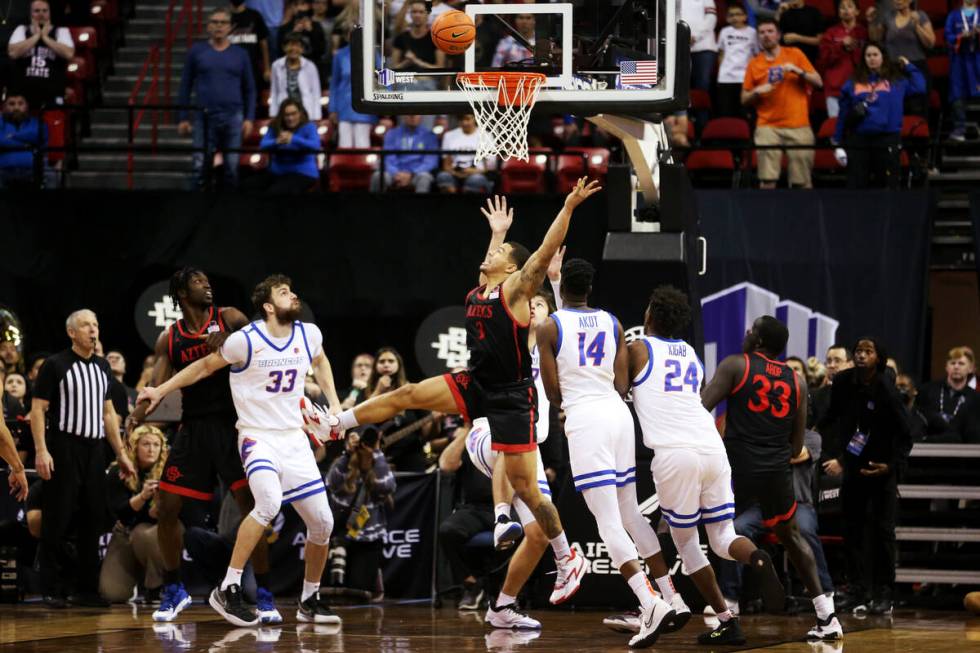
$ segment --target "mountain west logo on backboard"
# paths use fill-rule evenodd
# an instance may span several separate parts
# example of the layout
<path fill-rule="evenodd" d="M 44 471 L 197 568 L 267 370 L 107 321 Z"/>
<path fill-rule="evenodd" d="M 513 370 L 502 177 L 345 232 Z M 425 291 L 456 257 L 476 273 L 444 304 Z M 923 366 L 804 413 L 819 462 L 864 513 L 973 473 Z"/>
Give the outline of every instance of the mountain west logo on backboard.
<path fill-rule="evenodd" d="M 380 86 L 387 87 L 391 87 L 395 82 L 395 71 L 385 68 L 377 72 L 378 83 Z"/>

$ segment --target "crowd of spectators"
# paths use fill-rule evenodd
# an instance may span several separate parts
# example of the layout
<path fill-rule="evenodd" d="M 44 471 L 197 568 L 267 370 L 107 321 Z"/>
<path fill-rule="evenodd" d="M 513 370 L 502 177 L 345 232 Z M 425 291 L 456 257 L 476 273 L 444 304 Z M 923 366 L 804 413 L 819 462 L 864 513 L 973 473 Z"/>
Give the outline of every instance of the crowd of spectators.
<path fill-rule="evenodd" d="M 24 356 L 23 342 L 0 342 L 0 382 L 5 423 L 12 434 L 20 462 L 41 477 L 31 485 L 17 540 L 38 549 L 25 563 L 39 572 L 40 589 L 49 607 L 62 607 L 69 591 L 74 604 L 97 605 L 134 599 L 157 600 L 162 582 L 162 561 L 156 533 L 158 486 L 174 424 L 162 423 L 139 426 L 118 440 L 121 421 L 133 408 L 134 388 L 126 384 L 126 360 L 119 350 L 102 350 L 96 316 L 80 310 L 69 317 L 67 329 L 72 347 L 60 353 Z M 834 344 L 821 359 L 788 358 L 786 362 L 806 378 L 810 397 L 805 448 L 792 462 L 800 530 L 813 549 L 824 592 L 837 592 L 837 606 L 885 614 L 892 609 L 896 556 L 897 487 L 906 472 L 910 450 L 915 443 L 980 444 L 980 408 L 974 351 L 962 345 L 948 351 L 944 377 L 920 385 L 889 356 L 879 339 L 863 336 L 852 345 Z M 494 581 L 495 560 L 482 537 L 494 521 L 491 480 L 474 468 L 464 447 L 469 424 L 459 418 L 411 410 L 386 424 L 359 428 L 342 442 L 318 449 L 316 454 L 336 515 L 328 584 L 358 600 L 383 598 L 382 547 L 397 484 L 395 472 L 440 473 L 454 476 L 451 513 L 439 524 L 439 545 L 462 592 L 458 606 L 468 611 L 480 608 Z M 350 386 L 340 396 L 347 407 L 408 383 L 402 354 L 389 346 L 372 353 L 357 354 L 350 366 Z M 61 407 L 71 405 L 52 390 L 73 365 L 89 365 L 103 377 L 102 419 L 78 424 L 63 422 Z M 831 565 L 823 551 L 819 488 L 841 486 L 840 510 L 846 565 Z M 227 556 L 234 517 L 218 515 L 214 505 L 215 516 L 190 525 L 185 544 L 207 558 Z M 553 433 L 541 451 L 549 481 L 560 484 L 567 470 L 560 410 L 552 406 Z M 745 596 L 738 565 L 722 562 L 718 568 L 721 588 L 733 609 Z M 736 531 L 761 542 L 767 530 L 755 510 L 746 510 L 736 518 Z M 141 385 L 153 363 L 152 356 L 129 376 Z M 280 118 L 303 111 L 296 101 L 285 100 Z M 305 391 L 313 400 L 322 399 L 322 391 L 308 378 Z M 97 556 L 102 541 L 102 563 L 80 564 Z M 66 575 L 58 570 L 92 571 Z M 226 532 L 214 531 L 222 520 Z M 84 519 L 69 519 L 77 510 Z"/>

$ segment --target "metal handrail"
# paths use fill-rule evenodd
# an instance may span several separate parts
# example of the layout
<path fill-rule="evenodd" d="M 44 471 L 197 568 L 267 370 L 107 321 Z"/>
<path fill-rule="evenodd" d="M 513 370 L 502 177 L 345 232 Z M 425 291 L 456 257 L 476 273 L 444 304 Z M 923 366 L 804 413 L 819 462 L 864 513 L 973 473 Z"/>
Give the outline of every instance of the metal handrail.
<path fill-rule="evenodd" d="M 136 109 L 140 89 L 147 75 L 152 71 L 151 81 L 144 97 L 145 103 L 139 107 L 138 112 L 134 115 L 133 109 L 128 112 L 127 133 L 128 150 L 127 155 L 127 186 L 131 191 L 134 185 L 133 176 L 135 165 L 134 143 L 135 133 L 138 129 L 147 110 L 147 105 L 155 105 L 158 101 L 160 49 L 158 45 L 153 45 L 130 95 L 128 104 Z M 152 123 L 151 142 L 152 152 L 156 154 L 159 116 L 159 110 L 152 109 Z"/>

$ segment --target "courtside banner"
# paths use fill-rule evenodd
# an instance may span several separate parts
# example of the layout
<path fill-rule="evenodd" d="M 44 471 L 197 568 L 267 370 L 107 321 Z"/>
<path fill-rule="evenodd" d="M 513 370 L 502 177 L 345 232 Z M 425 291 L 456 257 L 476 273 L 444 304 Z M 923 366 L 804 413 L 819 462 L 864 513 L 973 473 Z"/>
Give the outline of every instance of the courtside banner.
<path fill-rule="evenodd" d="M 800 327 L 793 332 L 800 339 L 792 353 L 814 355 L 822 361 L 831 332 L 836 340 L 849 344 L 863 334 L 879 335 L 903 368 L 917 373 L 921 369 L 926 335 L 926 285 L 930 250 L 932 200 L 929 191 L 725 191 L 698 191 L 701 231 L 708 244 L 707 274 L 701 277 L 700 294 L 702 298 L 720 297 L 732 289 L 744 288 L 742 301 L 725 301 L 736 312 L 726 315 L 719 304 L 714 312 L 704 311 L 705 339 L 717 343 L 719 361 L 730 348 L 723 343 L 740 342 L 757 309 L 742 322 L 736 313 L 750 306 L 767 306 L 775 316 Z M 729 324 L 728 332 L 715 333 L 722 322 Z"/>
<path fill-rule="evenodd" d="M 413 473 L 397 473 L 397 487 L 394 500 L 394 509 L 388 511 L 388 527 L 382 550 L 382 562 L 386 598 L 423 598 L 431 596 L 432 564 L 435 545 L 434 534 L 435 527 L 437 474 Z"/>

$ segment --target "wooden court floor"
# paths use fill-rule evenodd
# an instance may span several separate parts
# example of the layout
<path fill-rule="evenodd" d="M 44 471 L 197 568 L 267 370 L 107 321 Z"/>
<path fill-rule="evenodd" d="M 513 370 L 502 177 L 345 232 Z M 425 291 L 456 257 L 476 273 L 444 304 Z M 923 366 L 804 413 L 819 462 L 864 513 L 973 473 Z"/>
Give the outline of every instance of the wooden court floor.
<path fill-rule="evenodd" d="M 610 631 L 601 625 L 604 612 L 534 611 L 545 627 L 539 636 L 486 629 L 481 620 L 482 614 L 460 613 L 451 608 L 433 609 L 426 604 L 386 604 L 379 606 L 337 608 L 344 621 L 341 628 L 296 623 L 293 612 L 284 610 L 285 602 L 279 604 L 287 623 L 277 627 L 254 629 L 236 629 L 219 618 L 207 605 L 197 603 L 183 613 L 176 624 L 154 624 L 150 617 L 152 609 L 119 605 L 107 610 L 85 609 L 49 610 L 38 604 L 0 607 L 0 652 L 23 653 L 79 652 L 106 653 L 137 651 L 149 653 L 210 652 L 392 653 L 478 651 L 520 652 L 569 651 L 584 653 L 627 650 L 628 636 Z M 743 626 L 750 643 L 743 647 L 720 647 L 716 650 L 758 650 L 788 652 L 827 653 L 842 651 L 869 653 L 908 651 L 949 652 L 980 651 L 980 618 L 971 618 L 964 613 L 898 611 L 892 618 L 844 619 L 845 638 L 842 644 L 808 643 L 799 640 L 811 624 L 811 617 L 757 615 L 743 617 Z M 695 616 L 682 631 L 662 637 L 650 651 L 708 651 L 694 642 L 697 634 L 707 629 L 703 617 Z"/>

